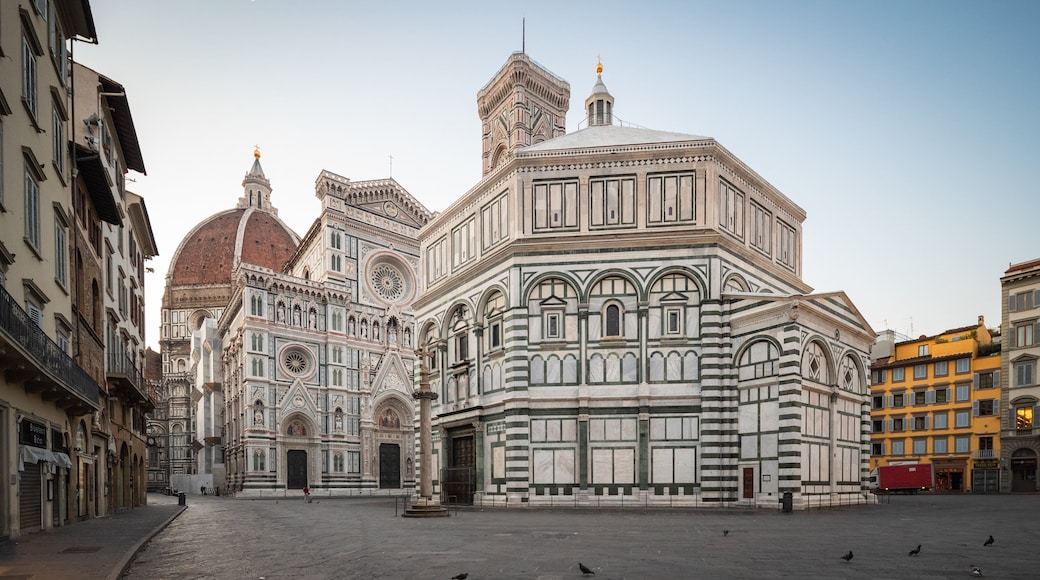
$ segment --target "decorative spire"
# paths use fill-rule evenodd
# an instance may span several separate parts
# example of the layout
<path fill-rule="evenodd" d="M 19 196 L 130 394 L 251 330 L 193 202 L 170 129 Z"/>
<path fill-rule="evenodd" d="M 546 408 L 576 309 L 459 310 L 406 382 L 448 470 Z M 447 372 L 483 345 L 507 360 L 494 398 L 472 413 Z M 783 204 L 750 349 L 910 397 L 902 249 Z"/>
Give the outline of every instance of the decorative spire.
<path fill-rule="evenodd" d="M 254 162 L 242 181 L 243 191 L 243 197 L 239 199 L 238 207 L 253 207 L 277 215 L 277 210 L 271 203 L 270 197 L 271 193 L 271 186 L 261 167 L 259 145 L 254 145 Z"/>
<path fill-rule="evenodd" d="M 612 119 L 612 113 L 614 101 L 602 80 L 603 65 L 598 55 L 596 68 L 597 80 L 590 95 L 586 100 L 585 107 L 588 116 L 587 119 L 589 127 L 598 126 L 608 126 L 613 124 Z"/>
<path fill-rule="evenodd" d="M 254 159 L 259 160 L 261 156 L 258 146 L 259 145 L 254 145 Z"/>

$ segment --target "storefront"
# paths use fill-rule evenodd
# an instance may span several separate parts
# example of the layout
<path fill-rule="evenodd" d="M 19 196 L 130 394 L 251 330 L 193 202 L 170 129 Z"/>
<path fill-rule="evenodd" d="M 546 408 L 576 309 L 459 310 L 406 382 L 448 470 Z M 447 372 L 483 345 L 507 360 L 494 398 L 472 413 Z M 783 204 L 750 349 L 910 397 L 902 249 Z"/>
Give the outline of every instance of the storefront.
<path fill-rule="evenodd" d="M 975 461 L 972 471 L 972 482 L 970 490 L 974 493 L 999 493 L 999 476 L 1000 472 L 998 460 L 995 459 Z"/>
<path fill-rule="evenodd" d="M 967 470 L 966 461 L 933 461 L 933 466 L 935 470 L 935 491 L 940 492 L 964 492 L 966 481 L 965 474 Z"/>
<path fill-rule="evenodd" d="M 48 429 L 46 424 L 23 417 L 19 422 L 19 457 L 18 496 L 20 533 L 24 534 L 64 524 L 67 517 L 67 509 L 65 487 L 71 463 L 69 456 L 64 452 L 60 432 L 52 431 L 55 449 L 48 449 Z"/>

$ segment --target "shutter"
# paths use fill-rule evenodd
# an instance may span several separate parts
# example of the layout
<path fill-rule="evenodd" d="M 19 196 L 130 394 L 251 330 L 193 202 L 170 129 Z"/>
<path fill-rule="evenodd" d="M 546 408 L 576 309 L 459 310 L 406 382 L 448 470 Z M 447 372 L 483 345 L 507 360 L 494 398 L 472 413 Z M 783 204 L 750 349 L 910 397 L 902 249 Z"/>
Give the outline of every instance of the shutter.
<path fill-rule="evenodd" d="M 892 432 L 893 430 L 893 419 L 888 419 L 887 422 L 887 427 L 886 431 L 888 432 Z"/>
<path fill-rule="evenodd" d="M 998 417 L 999 417 L 999 409 L 1000 403 L 999 399 L 994 399 L 993 402 L 993 416 Z"/>
<path fill-rule="evenodd" d="M 926 403 L 935 403 L 936 401 L 935 391 L 933 390 L 929 390 L 925 392 L 926 396 Z"/>
<path fill-rule="evenodd" d="M 946 393 L 946 403 L 950 403 L 951 401 L 951 391 L 950 387 L 945 389 Z"/>
<path fill-rule="evenodd" d="M 1015 328 L 1011 326 L 1010 330 L 1009 345 L 1011 348 L 1015 348 L 1017 345 L 1017 334 Z"/>
<path fill-rule="evenodd" d="M 973 401 L 972 404 L 972 416 L 977 417 L 979 416 L 979 401 Z"/>
<path fill-rule="evenodd" d="M 886 455 L 886 450 L 885 452 L 886 446 L 886 442 L 883 442 L 879 445 L 881 445 L 881 455 Z"/>
<path fill-rule="evenodd" d="M 997 370 L 993 372 L 993 386 L 998 388 L 1002 386 L 1000 380 L 1001 374 L 1000 370 Z"/>
<path fill-rule="evenodd" d="M 1011 313 L 1012 312 L 1016 311 L 1016 299 L 1015 295 L 1009 295 L 1008 298 L 1008 309 Z"/>
<path fill-rule="evenodd" d="M 975 374 L 973 378 L 973 388 L 977 390 L 978 389 L 979 389 L 980 378 L 978 374 Z"/>
<path fill-rule="evenodd" d="M 887 401 L 885 407 L 889 408 L 893 407 L 893 395 L 887 395 L 886 397 Z"/>
<path fill-rule="evenodd" d="M 925 430 L 931 429 L 930 428 L 930 418 L 929 416 L 925 416 L 925 420 L 924 422 L 925 426 Z"/>
<path fill-rule="evenodd" d="M 1033 303 L 1034 307 L 1040 305 L 1040 289 L 1036 290 L 1034 290 L 1033 295 Z"/>
<path fill-rule="evenodd" d="M 1032 340 L 1032 344 L 1037 345 L 1035 344 L 1040 344 L 1040 321 L 1034 325 L 1034 330 Z"/>

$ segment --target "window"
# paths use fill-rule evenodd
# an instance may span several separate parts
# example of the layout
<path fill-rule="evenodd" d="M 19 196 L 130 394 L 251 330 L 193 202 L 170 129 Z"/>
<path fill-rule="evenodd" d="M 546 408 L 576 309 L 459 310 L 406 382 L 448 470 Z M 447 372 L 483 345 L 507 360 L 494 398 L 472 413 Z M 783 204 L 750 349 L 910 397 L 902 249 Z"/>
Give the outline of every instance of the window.
<path fill-rule="evenodd" d="M 901 367 L 892 369 L 892 382 L 900 382 L 905 380 L 905 368 Z"/>
<path fill-rule="evenodd" d="M 918 431 L 923 430 L 927 430 L 929 427 L 929 421 L 927 416 L 917 416 L 913 418 L 913 430 Z"/>
<path fill-rule="evenodd" d="M 508 217 L 507 204 L 508 196 L 503 194 L 499 197 L 482 208 L 481 216 L 482 234 L 482 244 L 483 248 L 488 248 L 503 240 L 508 238 Z"/>
<path fill-rule="evenodd" d="M 649 224 L 662 224 L 693 221 L 695 217 L 695 185 L 693 173 L 679 175 L 657 176 L 648 176 L 647 181 L 647 205 L 648 215 L 647 220 Z M 634 182 L 623 182 L 625 189 L 625 202 L 628 202 L 628 187 L 634 187 Z"/>
<path fill-rule="evenodd" d="M 881 456 L 885 455 L 884 450 L 884 442 L 871 443 L 871 455 L 876 457 L 877 456 Z"/>
<path fill-rule="evenodd" d="M 59 108 L 55 105 L 52 115 L 52 150 L 53 162 L 60 176 L 64 176 L 65 172 L 65 163 L 67 143 L 65 132 L 65 120 L 62 115 Z"/>
<path fill-rule="evenodd" d="M 40 213 L 39 184 L 27 165 L 25 172 L 25 239 L 38 253 L 40 249 Z"/>
<path fill-rule="evenodd" d="M 1016 429 L 1023 430 L 1032 429 L 1033 425 L 1033 406 L 1028 406 L 1026 407 L 1020 407 L 1016 408 Z"/>
<path fill-rule="evenodd" d="M 37 116 L 37 58 L 32 46 L 28 38 L 23 35 L 22 52 L 22 94 L 23 100 L 33 119 L 34 124 Z"/>
<path fill-rule="evenodd" d="M 927 453 L 927 440 L 923 439 L 915 439 L 913 442 L 913 453 L 916 455 L 922 455 Z"/>
<path fill-rule="evenodd" d="M 1035 361 L 1026 361 L 1013 364 L 1016 378 L 1015 379 L 1015 386 L 1020 387 L 1029 386 L 1034 384 L 1034 373 Z"/>
<path fill-rule="evenodd" d="M 948 429 L 948 414 L 944 412 L 942 413 L 935 413 L 933 416 L 933 429 Z"/>
<path fill-rule="evenodd" d="M 67 228 L 60 220 L 56 219 L 55 224 L 55 276 L 56 280 L 62 287 L 67 288 L 68 284 L 68 232 Z"/>
<path fill-rule="evenodd" d="M 51 56 L 58 71 L 62 84 L 68 85 L 70 68 L 69 57 L 66 40 L 57 19 L 51 14 L 49 20 L 49 44 Z"/>
<path fill-rule="evenodd" d="M 915 391 L 913 394 L 914 400 L 913 404 L 916 406 L 919 405 L 926 405 L 926 391 Z"/>
<path fill-rule="evenodd" d="M 961 384 L 956 386 L 956 402 L 967 402 L 970 398 L 970 385 L 965 384 Z"/>
<path fill-rule="evenodd" d="M 876 370 L 872 371 L 872 375 L 871 380 L 873 385 L 880 385 L 885 383 L 887 375 L 887 371 L 883 370 Z"/>
<path fill-rule="evenodd" d="M 1029 292 L 1020 293 L 1013 295 L 1009 295 L 1008 300 L 1008 310 L 1013 312 L 1018 311 L 1022 311 L 1031 309 L 1036 305 L 1032 291 L 1027 291 Z"/>
<path fill-rule="evenodd" d="M 558 312 L 547 312 L 545 315 L 545 337 L 548 339 L 563 339 L 561 321 L 561 314 Z"/>
<path fill-rule="evenodd" d="M 872 396 L 872 409 L 884 409 L 884 396 L 882 395 Z"/>
<path fill-rule="evenodd" d="M 605 227 L 624 225 L 633 225 L 635 221 L 635 180 L 631 178 L 621 179 L 591 179 L 589 184 L 590 198 L 590 225 L 594 227 Z M 652 207 L 649 222 L 661 222 L 661 200 L 651 193 L 651 201 Z M 650 178 L 650 183 L 660 182 L 660 178 Z M 660 194 L 660 184 L 655 191 L 658 197 Z M 676 212 L 670 220 L 675 220 Z"/>
<path fill-rule="evenodd" d="M 955 414 L 955 428 L 964 428 L 970 426 L 970 413 L 967 411 L 956 411 Z"/>
<path fill-rule="evenodd" d="M 719 186 L 720 194 L 720 226 L 725 230 L 743 240 L 744 230 L 744 197 L 743 193 L 738 190 L 724 180 L 720 180 Z"/>
<path fill-rule="evenodd" d="M 949 374 L 948 365 L 948 361 L 941 361 L 935 363 L 934 368 L 934 376 L 938 377 L 942 376 L 946 376 Z"/>
<path fill-rule="evenodd" d="M 927 364 L 919 364 L 914 366 L 913 373 L 913 379 L 926 379 L 928 375 L 927 370 Z"/>
<path fill-rule="evenodd" d="M 938 454 L 948 453 L 948 438 L 944 437 L 933 439 L 933 453 Z"/>
<path fill-rule="evenodd" d="M 878 419 L 872 421 L 872 433 L 884 433 L 884 420 Z"/>
<path fill-rule="evenodd" d="M 549 183 L 536 183 L 533 188 L 534 231 L 539 231 L 557 229 L 575 229 L 578 225 L 578 211 L 577 202 L 578 182 L 569 180 Z"/>
<path fill-rule="evenodd" d="M 970 358 L 961 358 L 956 360 L 956 364 L 955 371 L 958 374 L 963 374 L 967 373 L 971 371 Z"/>
<path fill-rule="evenodd" d="M 891 427 L 890 431 L 895 432 L 900 432 L 905 430 L 905 419 L 901 417 L 891 419 Z"/>
<path fill-rule="evenodd" d="M 772 216 L 769 212 L 754 202 L 751 202 L 750 207 L 751 208 L 749 225 L 750 231 L 749 242 L 751 246 L 767 255 L 771 255 L 772 232 L 771 228 Z"/>
<path fill-rule="evenodd" d="M 995 399 L 985 399 L 973 402 L 973 416 L 983 417 L 992 416 L 996 416 L 999 412 L 999 400 Z"/>
<path fill-rule="evenodd" d="M 777 255 L 777 260 L 781 265 L 786 267 L 791 270 L 796 270 L 797 266 L 798 247 L 797 232 L 793 227 L 778 219 L 777 224 L 779 235 L 779 245 Z"/>
<path fill-rule="evenodd" d="M 444 277 L 447 273 L 447 238 L 442 238 L 429 245 L 427 249 L 426 260 L 424 263 L 427 274 L 427 281 L 431 283 Z"/>
<path fill-rule="evenodd" d="M 976 375 L 975 380 L 975 389 L 988 389 L 1000 387 L 999 371 L 991 371 L 989 372 L 983 372 Z"/>
<path fill-rule="evenodd" d="M 462 224 L 452 230 L 452 266 L 456 267 L 467 262 L 475 256 L 475 219 L 471 217 Z"/>
<path fill-rule="evenodd" d="M 621 311 L 619 306 L 615 304 L 609 304 L 605 311 L 605 337 L 617 337 L 621 336 Z"/>
<path fill-rule="evenodd" d="M 918 348 L 918 356 L 928 356 L 929 352 L 929 345 L 925 344 L 923 345 L 919 345 Z"/>
<path fill-rule="evenodd" d="M 901 393 L 891 395 L 892 407 L 903 407 L 905 404 L 905 394 Z"/>
<path fill-rule="evenodd" d="M 1034 345 L 1034 322 L 1029 322 L 1027 323 L 1014 325 L 1011 335 L 1011 347 L 1025 347 Z"/>
<path fill-rule="evenodd" d="M 330 257 L 330 270 L 337 272 L 342 272 L 342 256 L 338 254 L 332 254 Z"/>
<path fill-rule="evenodd" d="M 944 389 L 935 389 L 935 402 L 941 404 L 947 403 L 949 400 L 949 389 Z"/>
<path fill-rule="evenodd" d="M 665 333 L 669 335 L 676 335 L 681 334 L 683 325 L 682 324 L 682 308 L 674 307 L 665 309 Z"/>
<path fill-rule="evenodd" d="M 955 453 L 966 453 L 970 451 L 970 438 L 965 436 L 955 437 Z"/>
<path fill-rule="evenodd" d="M 892 455 L 904 455 L 904 441 L 892 441 Z"/>
<path fill-rule="evenodd" d="M 340 232 L 332 231 L 329 238 L 330 243 L 330 247 L 337 250 L 342 250 L 342 235 Z"/>
<path fill-rule="evenodd" d="M 1 117 L 0 119 L 0 212 L 4 212 L 4 145 L 3 122 Z"/>
<path fill-rule="evenodd" d="M 496 349 L 502 347 L 501 334 L 501 321 L 493 321 L 489 327 L 489 345 L 491 349 Z"/>

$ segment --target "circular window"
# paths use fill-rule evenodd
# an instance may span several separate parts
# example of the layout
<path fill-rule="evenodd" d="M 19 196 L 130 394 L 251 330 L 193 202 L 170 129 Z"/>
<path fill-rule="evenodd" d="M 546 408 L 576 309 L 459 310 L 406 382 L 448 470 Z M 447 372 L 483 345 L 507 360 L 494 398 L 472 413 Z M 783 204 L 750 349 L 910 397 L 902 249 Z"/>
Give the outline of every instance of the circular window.
<path fill-rule="evenodd" d="M 400 299 L 404 293 L 404 283 L 401 274 L 393 266 L 384 263 L 378 265 L 372 270 L 371 281 L 376 292 L 384 299 L 390 301 L 395 301 Z"/>
<path fill-rule="evenodd" d="M 313 366 L 311 354 L 301 347 L 291 347 L 282 352 L 281 361 L 283 371 L 290 375 L 300 377 L 304 377 L 311 374 Z"/>

